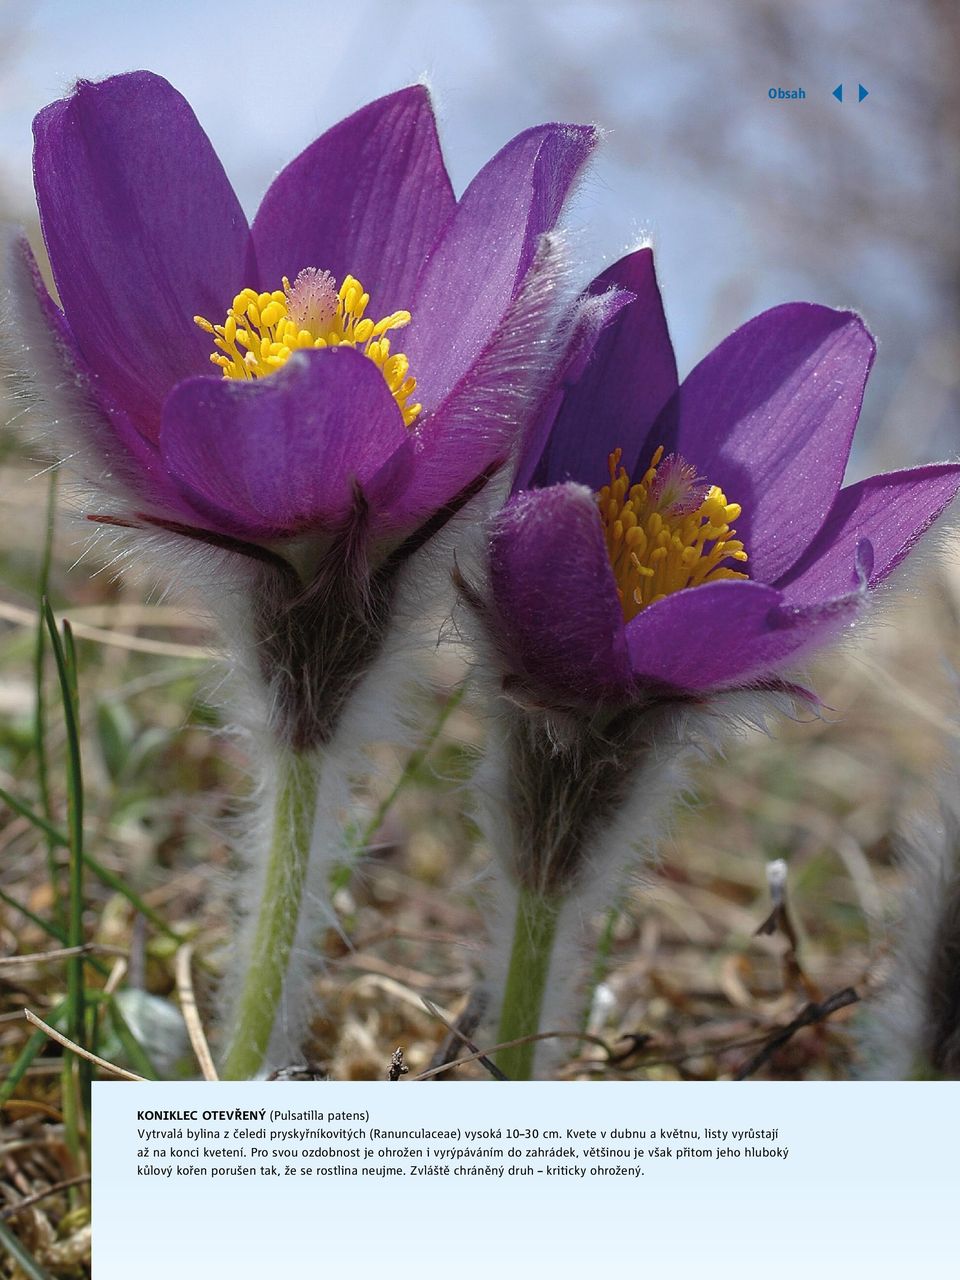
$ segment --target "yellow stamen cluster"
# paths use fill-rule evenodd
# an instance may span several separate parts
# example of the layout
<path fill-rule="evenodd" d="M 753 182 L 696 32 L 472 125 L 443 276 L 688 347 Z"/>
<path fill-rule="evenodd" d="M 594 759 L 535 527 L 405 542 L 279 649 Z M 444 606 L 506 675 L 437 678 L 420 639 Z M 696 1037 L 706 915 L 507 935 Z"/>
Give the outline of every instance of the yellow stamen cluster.
<path fill-rule="evenodd" d="M 597 499 L 625 621 L 631 620 L 640 610 L 677 591 L 724 579 L 744 579 L 749 575 L 726 565 L 725 561 L 747 562 L 748 556 L 730 524 L 741 514 L 741 506 L 728 503 L 720 488 L 701 483 L 693 468 L 675 455 L 663 462 L 664 448 L 660 445 L 640 483 L 631 485 L 630 477 L 620 463 L 622 451 L 618 448 L 609 455 L 610 483 L 600 490 Z M 657 476 L 662 463 L 664 474 Z"/>
<path fill-rule="evenodd" d="M 260 378 L 278 372 L 296 350 L 342 346 L 357 348 L 381 370 L 389 389 L 402 414 L 405 425 L 410 426 L 421 411 L 420 403 L 408 404 L 417 384 L 409 372 L 409 360 L 401 353 L 391 353 L 388 331 L 404 327 L 412 320 L 409 311 L 397 311 L 376 322 L 364 316 L 370 297 L 356 277 L 347 275 L 337 291 L 333 277 L 310 268 L 300 273 L 293 285 L 284 276 L 283 289 L 264 294 L 247 287 L 234 298 L 223 325 L 214 325 L 201 316 L 194 316 L 195 324 L 213 336 L 218 351 L 210 355 L 211 361 L 222 368 L 224 377 L 236 379 Z"/>

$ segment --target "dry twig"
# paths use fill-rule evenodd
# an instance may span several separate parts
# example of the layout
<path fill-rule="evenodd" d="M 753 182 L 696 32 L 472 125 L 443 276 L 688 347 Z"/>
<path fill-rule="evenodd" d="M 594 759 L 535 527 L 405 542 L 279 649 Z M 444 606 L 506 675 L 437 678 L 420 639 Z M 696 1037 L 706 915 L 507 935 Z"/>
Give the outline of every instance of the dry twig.
<path fill-rule="evenodd" d="M 90 1181 L 90 1173 L 85 1173 L 70 1178 L 44 1188 L 12 1205 L 0 1210 L 0 1220 L 6 1221 L 15 1217 L 23 1211 L 33 1206 L 42 1200 L 52 1195 Z"/>
<path fill-rule="evenodd" d="M 145 1077 L 135 1074 L 117 1066 L 83 1048 L 35 1015 L 28 1009 L 24 1009 L 23 1013 L 26 1020 L 42 1031 L 51 1038 L 75 1054 L 93 1063 L 108 1072 L 121 1078 L 138 1082 L 145 1082 Z"/>
<path fill-rule="evenodd" d="M 859 1001 L 860 997 L 854 989 L 847 987 L 819 1003 L 809 1003 L 787 1027 L 781 1029 L 767 1040 L 762 1049 L 747 1062 L 734 1076 L 734 1080 L 743 1080 L 754 1074 L 765 1063 L 802 1028 L 824 1020 L 837 1011 Z"/>
<path fill-rule="evenodd" d="M 126 949 L 106 944 L 86 943 L 79 946 L 5 957 L 0 957 L 0 967 L 12 968 L 20 966 L 27 966 L 49 961 L 66 959 L 78 956 L 101 954 L 126 957 Z"/>
<path fill-rule="evenodd" d="M 205 1080 L 216 1082 L 219 1078 L 208 1044 L 199 1014 L 193 987 L 191 969 L 192 945 L 187 943 L 180 947 L 176 955 L 175 970 L 176 982 L 181 1011 L 191 1044 Z"/>
<path fill-rule="evenodd" d="M 446 1026 L 454 1039 L 473 1053 L 481 1055 L 476 1059 L 495 1079 L 503 1081 L 509 1079 L 491 1059 L 487 1058 L 461 1027 L 466 1018 L 468 1026 L 472 1022 L 471 1030 L 479 1023 L 486 1001 L 481 997 L 482 1004 L 476 1009 L 473 997 L 456 1023 L 451 1021 L 429 1000 L 424 997 L 423 1002 L 428 1011 Z M 456 1061 L 458 1054 L 455 1044 L 448 1050 L 456 1056 L 451 1060 Z M 442 1065 L 449 1065 L 446 1054 Z M 445 1045 L 450 1043 L 449 1038 Z"/>
<path fill-rule="evenodd" d="M 585 1032 L 563 1031 L 547 1031 L 496 1044 L 484 1050 L 478 1050 L 467 1055 L 429 1069 L 413 1077 L 412 1081 L 421 1081 L 429 1079 L 444 1072 L 464 1065 L 503 1050 L 529 1043 L 552 1039 L 561 1039 L 565 1038 L 597 1044 L 610 1056 L 610 1048 L 602 1038 Z"/>

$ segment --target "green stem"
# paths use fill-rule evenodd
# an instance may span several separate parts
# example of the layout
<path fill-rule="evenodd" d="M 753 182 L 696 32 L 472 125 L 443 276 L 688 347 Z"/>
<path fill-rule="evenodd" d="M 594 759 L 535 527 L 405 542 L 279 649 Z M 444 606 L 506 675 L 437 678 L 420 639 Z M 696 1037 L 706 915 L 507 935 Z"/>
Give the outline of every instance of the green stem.
<path fill-rule="evenodd" d="M 559 901 L 529 890 L 520 890 L 515 930 L 504 994 L 498 1037 L 498 1043 L 538 1034 L 552 956 L 560 907 Z M 511 1080 L 527 1080 L 532 1078 L 536 1042 L 529 1042 L 499 1052 L 496 1056 L 498 1065 Z"/>
<path fill-rule="evenodd" d="M 296 933 L 308 864 L 318 782 L 316 760 L 312 755 L 291 753 L 282 755 L 278 767 L 278 784 L 266 878 L 247 969 L 239 999 L 230 1049 L 221 1074 L 227 1079 L 250 1079 L 256 1075 L 266 1054 L 281 999 L 291 951 Z"/>

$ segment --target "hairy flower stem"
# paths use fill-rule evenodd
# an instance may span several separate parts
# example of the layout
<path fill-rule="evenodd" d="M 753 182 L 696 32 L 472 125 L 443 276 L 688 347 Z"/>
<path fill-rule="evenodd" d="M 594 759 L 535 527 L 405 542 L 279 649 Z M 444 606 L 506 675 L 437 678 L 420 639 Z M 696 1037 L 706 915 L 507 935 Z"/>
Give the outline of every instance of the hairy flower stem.
<path fill-rule="evenodd" d="M 523 888 L 519 894 L 515 928 L 501 1011 L 498 1042 L 504 1042 L 536 1034 L 540 1029 L 540 1018 L 547 986 L 560 907 L 560 901 Z M 532 1078 L 536 1045 L 535 1040 L 500 1051 L 497 1055 L 497 1064 L 511 1080 L 527 1080 Z"/>
<path fill-rule="evenodd" d="M 227 1079 L 249 1079 L 257 1075 L 266 1054 L 279 1008 L 303 898 L 316 805 L 318 770 L 314 754 L 286 752 L 280 756 L 271 842 L 264 885 L 248 966 L 239 996 L 229 1050 L 221 1075 Z"/>

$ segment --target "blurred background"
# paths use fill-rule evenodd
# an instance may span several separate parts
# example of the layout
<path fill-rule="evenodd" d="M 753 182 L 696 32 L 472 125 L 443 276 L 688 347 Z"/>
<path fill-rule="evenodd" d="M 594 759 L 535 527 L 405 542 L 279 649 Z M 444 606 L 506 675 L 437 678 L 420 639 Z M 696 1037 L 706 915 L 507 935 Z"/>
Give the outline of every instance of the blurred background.
<path fill-rule="evenodd" d="M 29 7 L 0 3 L 0 217 L 25 225 L 40 251 L 31 181 L 31 117 L 75 81 L 146 66 L 168 77 L 192 102 L 251 216 L 274 173 L 321 131 L 366 101 L 424 76 L 434 92 L 447 161 L 458 192 L 492 152 L 519 130 L 548 118 L 597 122 L 607 137 L 568 214 L 584 281 L 643 239 L 652 238 L 682 374 L 735 326 L 774 303 L 803 298 L 862 311 L 880 345 L 848 478 L 960 453 L 960 77 L 960 10 L 949 0 L 791 4 L 784 0 L 631 2 L 372 0 L 275 8 L 236 3 L 39 0 Z M 780 1078 L 848 1077 L 863 1069 L 850 1009 L 797 1033 L 760 1064 L 752 1057 L 808 1004 L 851 986 L 866 997 L 882 982 L 903 881 L 890 853 L 899 823 L 920 805 L 957 730 L 950 667 L 958 662 L 957 560 L 945 538 L 920 566 L 909 568 L 860 648 L 823 659 L 813 677 L 828 709 L 818 722 L 788 725 L 771 741 L 749 736 L 704 775 L 655 871 L 596 924 L 595 984 L 584 996 L 590 1030 L 605 1043 L 572 1050 L 564 1077 L 713 1078 L 743 1071 Z M 241 746 L 219 732 L 215 670 L 198 620 L 85 550 L 86 530 L 54 502 L 48 594 L 77 630 L 89 845 L 107 875 L 88 874 L 87 933 L 123 961 L 118 987 L 127 1024 L 159 1074 L 196 1073 L 179 1016 L 172 960 L 184 936 L 195 941 L 201 1013 L 229 926 L 229 851 L 223 834 L 247 775 Z M 338 888 L 339 933 L 331 930 L 312 1054 L 336 1078 L 383 1076 L 398 1043 L 415 1073 L 443 1056 L 444 1029 L 421 1005 L 425 994 L 456 1017 L 473 986 L 485 852 L 465 811 L 463 790 L 483 734 L 469 701 L 449 705 L 463 672 L 456 654 L 440 652 L 422 706 L 425 737 L 414 759 L 384 746 L 367 799 L 380 806 L 373 828 L 356 827 L 364 851 Z M 50 475 L 11 428 L 0 435 L 0 785 L 64 821 L 64 732 L 51 669 L 44 676 L 46 781 L 37 761 L 36 606 L 43 566 Z M 63 995 L 63 966 L 34 961 L 0 971 L 0 1066 L 20 1103 L 5 1119 L 48 1155 L 13 1169 L 10 1201 L 78 1166 L 54 1136 L 61 1051 L 47 1044 L 26 1061 L 22 1005 L 49 1011 Z M 62 861 L 25 818 L 0 807 L 0 957 L 28 957 L 50 947 Z M 54 1195 L 13 1224 L 55 1274 L 85 1274 L 83 1203 Z M 793 931 L 754 936 L 770 909 L 764 864 L 787 858 Z M 100 1052 L 129 1063 L 131 1047 L 106 1026 Z M 770 99 L 769 89 L 804 89 L 804 99 Z"/>

